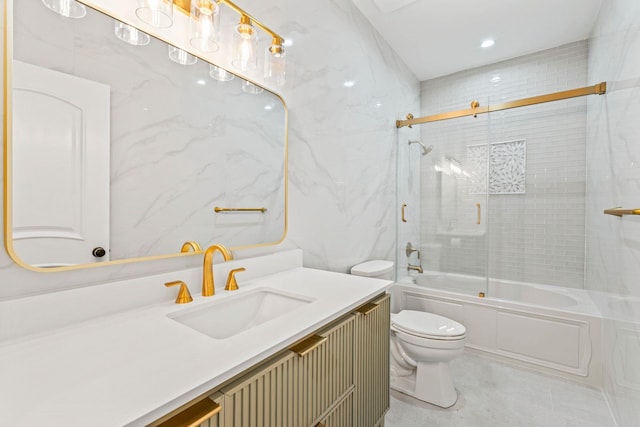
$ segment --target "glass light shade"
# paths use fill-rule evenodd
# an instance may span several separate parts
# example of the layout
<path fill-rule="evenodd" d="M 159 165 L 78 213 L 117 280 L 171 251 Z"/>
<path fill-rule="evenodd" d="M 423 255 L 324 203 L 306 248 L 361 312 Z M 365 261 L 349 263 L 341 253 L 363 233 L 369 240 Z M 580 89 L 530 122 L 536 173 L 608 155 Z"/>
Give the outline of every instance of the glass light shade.
<path fill-rule="evenodd" d="M 131 45 L 136 46 L 142 46 L 150 44 L 150 36 L 147 34 L 127 24 L 123 23 L 119 21 L 114 21 L 114 32 L 117 38 Z"/>
<path fill-rule="evenodd" d="M 79 3 L 74 0 L 42 0 L 43 4 L 53 11 L 63 16 L 71 18 L 83 18 L 86 14 L 86 10 L 85 6 Z"/>
<path fill-rule="evenodd" d="M 174 46 L 168 45 L 168 53 L 169 57 L 172 61 L 181 65 L 194 65 L 197 61 L 197 57 L 196 57 L 181 49 Z"/>
<path fill-rule="evenodd" d="M 262 93 L 264 90 L 263 88 L 252 83 L 248 81 L 243 81 L 242 86 L 242 90 L 246 93 L 252 94 L 254 95 Z"/>
<path fill-rule="evenodd" d="M 236 68 L 242 71 L 249 71 L 257 69 L 257 32 L 253 26 L 249 23 L 241 23 L 236 26 L 234 37 L 235 41 L 235 51 L 234 58 L 232 61 L 232 65 Z"/>
<path fill-rule="evenodd" d="M 190 44 L 199 50 L 205 52 L 213 52 L 219 49 L 217 33 L 219 26 L 219 17 L 217 3 L 213 0 L 191 0 L 189 31 Z"/>
<path fill-rule="evenodd" d="M 138 6 L 135 12 L 138 18 L 144 22 L 157 28 L 169 28 L 173 23 L 173 0 L 138 0 Z"/>
<path fill-rule="evenodd" d="M 218 81 L 225 82 L 233 80 L 235 76 L 234 74 L 222 68 L 218 67 L 214 65 L 210 65 L 209 69 L 210 69 L 209 73 L 212 78 Z"/>
<path fill-rule="evenodd" d="M 286 53 L 284 47 L 280 45 L 273 44 L 273 45 L 267 47 L 265 54 L 264 73 L 265 80 L 278 86 L 283 86 L 286 81 Z"/>

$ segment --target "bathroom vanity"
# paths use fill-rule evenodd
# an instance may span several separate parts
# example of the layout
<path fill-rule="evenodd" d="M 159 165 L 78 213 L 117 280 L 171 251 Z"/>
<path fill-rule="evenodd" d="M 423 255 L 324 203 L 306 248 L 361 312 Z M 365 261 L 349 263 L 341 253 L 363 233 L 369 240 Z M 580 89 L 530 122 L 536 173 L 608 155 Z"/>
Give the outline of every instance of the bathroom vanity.
<path fill-rule="evenodd" d="M 303 268 L 301 251 L 295 250 L 254 258 L 215 264 L 216 295 L 206 298 L 199 295 L 202 270 L 193 269 L 49 294 L 0 303 L 0 377 L 0 424 L 17 427 L 37 425 L 92 426 L 186 425 L 184 419 L 200 414 L 203 425 L 232 426 L 381 425 L 388 406 L 389 300 L 385 293 L 391 282 Z M 174 304 L 176 288 L 166 289 L 164 283 L 180 279 L 191 285 L 194 301 L 188 304 Z M 241 267 L 248 269 L 238 276 L 239 291 L 228 292 L 219 287 L 230 270 Z"/>

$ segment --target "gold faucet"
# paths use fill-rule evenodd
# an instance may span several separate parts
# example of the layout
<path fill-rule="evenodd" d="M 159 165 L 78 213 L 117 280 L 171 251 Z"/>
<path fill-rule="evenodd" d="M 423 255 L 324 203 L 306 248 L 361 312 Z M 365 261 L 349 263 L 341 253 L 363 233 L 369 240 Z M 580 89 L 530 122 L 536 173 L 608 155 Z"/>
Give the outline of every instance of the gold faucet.
<path fill-rule="evenodd" d="M 419 273 L 423 273 L 423 268 L 419 265 L 413 265 L 409 264 L 407 267 L 408 270 L 413 270 L 418 272 Z"/>
<path fill-rule="evenodd" d="M 220 251 L 225 261 L 233 260 L 233 254 L 224 245 L 216 244 L 211 246 L 206 250 L 204 255 L 203 272 L 202 292 L 202 296 L 211 296 L 215 294 L 214 276 L 213 269 L 213 256 L 216 251 Z"/>
<path fill-rule="evenodd" d="M 189 250 L 193 250 L 193 252 L 201 252 L 202 250 L 201 246 L 199 245 L 197 241 L 187 241 L 182 245 L 181 249 L 181 253 L 185 253 L 191 251 Z"/>

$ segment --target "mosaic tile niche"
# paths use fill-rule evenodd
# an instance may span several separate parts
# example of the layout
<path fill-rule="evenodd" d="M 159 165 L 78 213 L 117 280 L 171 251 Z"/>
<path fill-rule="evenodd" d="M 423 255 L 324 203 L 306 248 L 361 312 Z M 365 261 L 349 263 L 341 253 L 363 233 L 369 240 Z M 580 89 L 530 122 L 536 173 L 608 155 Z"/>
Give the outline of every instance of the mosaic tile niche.
<path fill-rule="evenodd" d="M 467 146 L 467 158 L 470 169 L 470 194 L 486 194 L 488 189 L 489 194 L 526 194 L 526 140 L 516 140 L 496 143 Z"/>

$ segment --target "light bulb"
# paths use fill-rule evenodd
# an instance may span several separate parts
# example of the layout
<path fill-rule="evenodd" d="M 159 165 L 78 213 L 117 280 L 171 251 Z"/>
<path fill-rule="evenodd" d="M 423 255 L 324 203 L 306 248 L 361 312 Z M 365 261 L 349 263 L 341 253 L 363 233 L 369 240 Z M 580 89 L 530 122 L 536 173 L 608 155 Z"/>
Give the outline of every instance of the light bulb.
<path fill-rule="evenodd" d="M 213 0 L 193 0 L 191 4 L 189 29 L 190 33 L 190 42 L 192 46 L 204 52 L 213 52 L 218 50 L 219 46 L 217 40 L 217 30 L 219 26 L 219 17 L 217 3 Z"/>
<path fill-rule="evenodd" d="M 257 49 L 257 33 L 250 20 L 248 17 L 243 15 L 240 22 L 236 27 L 235 32 L 236 45 L 235 58 L 232 62 L 233 66 L 242 71 L 246 71 L 255 70 L 257 67 L 257 57 L 256 53 Z"/>
<path fill-rule="evenodd" d="M 265 80 L 278 86 L 284 85 L 286 81 L 286 53 L 281 40 L 278 38 L 274 38 L 271 45 L 267 47 L 265 54 L 265 63 L 264 74 Z"/>

